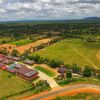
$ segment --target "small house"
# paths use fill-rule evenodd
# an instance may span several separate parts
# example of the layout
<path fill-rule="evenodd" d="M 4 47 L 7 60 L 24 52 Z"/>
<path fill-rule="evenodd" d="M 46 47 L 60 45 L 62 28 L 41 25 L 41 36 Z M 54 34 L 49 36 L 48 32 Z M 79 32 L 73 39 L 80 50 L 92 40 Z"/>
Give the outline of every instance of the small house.
<path fill-rule="evenodd" d="M 3 63 L 8 65 L 13 63 L 13 61 L 11 60 L 7 59 L 3 61 Z"/>
<path fill-rule="evenodd" d="M 16 68 L 7 68 L 6 70 L 11 73 L 15 74 L 17 70 Z"/>
<path fill-rule="evenodd" d="M 22 59 L 19 57 L 13 57 L 12 60 L 16 61 L 20 61 Z"/>
<path fill-rule="evenodd" d="M 30 69 L 26 67 L 22 67 L 24 68 L 21 68 L 16 71 L 16 75 L 19 77 L 20 77 L 28 81 L 32 81 L 34 78 L 38 77 L 38 72 L 35 70 Z"/>
<path fill-rule="evenodd" d="M 25 60 L 24 63 L 26 64 L 33 65 L 35 62 L 31 60 Z"/>
<path fill-rule="evenodd" d="M 61 67 L 58 69 L 58 73 L 60 73 L 62 77 L 64 77 L 64 73 L 65 74 L 67 70 L 66 67 Z"/>

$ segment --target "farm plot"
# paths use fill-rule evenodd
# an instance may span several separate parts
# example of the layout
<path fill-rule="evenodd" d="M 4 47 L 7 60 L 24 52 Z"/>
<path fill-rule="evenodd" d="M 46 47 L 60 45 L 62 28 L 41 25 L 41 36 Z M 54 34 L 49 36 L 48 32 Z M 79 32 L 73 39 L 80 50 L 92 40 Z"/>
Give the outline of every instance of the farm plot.
<path fill-rule="evenodd" d="M 42 57 L 51 59 L 63 61 L 66 64 L 71 64 L 75 63 L 82 67 L 85 67 L 83 66 L 88 65 L 92 67 L 99 68 L 100 68 L 100 59 L 98 59 L 96 55 L 97 55 L 97 54 L 100 49 L 100 42 L 91 42 L 93 43 L 89 42 L 83 41 L 79 39 L 66 39 L 64 40 L 59 42 L 43 49 L 38 51 L 34 53 L 31 54 L 34 55 L 38 54 Z"/>

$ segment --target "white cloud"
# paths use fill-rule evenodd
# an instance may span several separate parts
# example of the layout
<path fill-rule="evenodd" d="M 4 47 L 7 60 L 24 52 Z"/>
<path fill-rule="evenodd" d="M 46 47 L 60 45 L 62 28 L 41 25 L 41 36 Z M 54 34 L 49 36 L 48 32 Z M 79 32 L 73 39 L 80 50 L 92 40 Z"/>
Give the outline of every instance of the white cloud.
<path fill-rule="evenodd" d="M 7 20 L 11 20 L 15 19 L 13 20 L 28 19 L 38 19 L 36 20 L 41 19 L 67 19 L 82 18 L 88 16 L 100 16 L 100 1 L 98 0 L 0 0 L 0 20 L 2 19 Z M 1 18 L 1 16 L 6 16 L 6 18 L 4 17 Z"/>

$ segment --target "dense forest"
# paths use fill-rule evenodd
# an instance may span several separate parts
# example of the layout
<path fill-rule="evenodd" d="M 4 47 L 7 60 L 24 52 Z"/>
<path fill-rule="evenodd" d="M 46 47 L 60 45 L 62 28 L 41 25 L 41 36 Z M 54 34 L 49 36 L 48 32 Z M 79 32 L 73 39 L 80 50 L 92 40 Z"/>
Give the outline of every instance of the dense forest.
<path fill-rule="evenodd" d="M 50 33 L 55 32 L 59 32 L 61 34 L 67 34 L 74 35 L 72 34 L 76 35 L 74 34 L 85 35 L 83 34 L 90 35 L 88 34 L 96 35 L 100 35 L 100 23 L 99 23 L 100 21 L 88 21 L 84 20 L 86 21 L 70 21 L 51 22 L 47 21 L 49 22 L 12 22 L 4 23 L 0 23 L 0 34 L 1 38 L 3 36 L 10 37 L 8 36 L 13 37 L 20 37 L 20 38 L 27 35 L 36 34 L 43 34 L 47 32 Z"/>

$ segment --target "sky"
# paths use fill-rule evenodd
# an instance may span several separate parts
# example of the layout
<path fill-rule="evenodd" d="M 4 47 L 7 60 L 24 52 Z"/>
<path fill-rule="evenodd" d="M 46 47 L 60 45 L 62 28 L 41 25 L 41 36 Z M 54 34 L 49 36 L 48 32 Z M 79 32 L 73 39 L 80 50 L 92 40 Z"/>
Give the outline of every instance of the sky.
<path fill-rule="evenodd" d="M 24 20 L 52 20 L 69 19 L 79 19 L 87 17 L 95 16 L 100 17 L 100 0 L 0 0 L 0 21 L 7 21 Z"/>

